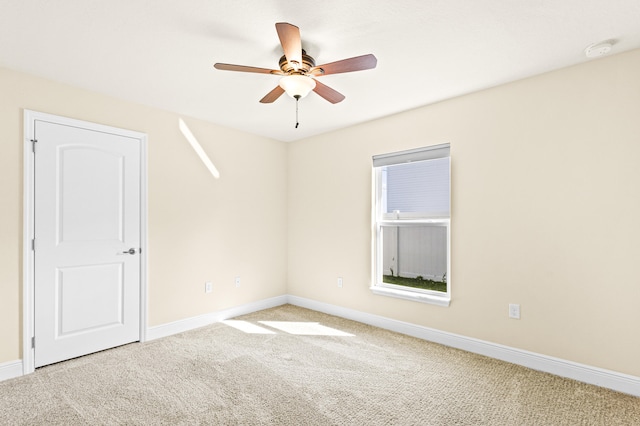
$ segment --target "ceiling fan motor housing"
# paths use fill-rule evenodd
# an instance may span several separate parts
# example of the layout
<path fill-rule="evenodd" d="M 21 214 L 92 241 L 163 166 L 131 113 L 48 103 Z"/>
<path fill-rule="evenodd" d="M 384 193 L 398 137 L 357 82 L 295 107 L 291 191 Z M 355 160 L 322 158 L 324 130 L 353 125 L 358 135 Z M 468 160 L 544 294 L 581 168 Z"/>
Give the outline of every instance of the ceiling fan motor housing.
<path fill-rule="evenodd" d="M 300 74 L 305 75 L 309 72 L 311 68 L 315 67 L 315 62 L 314 58 L 306 54 L 306 52 L 303 48 L 302 53 L 302 63 L 297 69 L 293 64 L 288 61 L 285 55 L 282 56 L 279 61 L 279 66 L 282 71 L 287 74 Z"/>

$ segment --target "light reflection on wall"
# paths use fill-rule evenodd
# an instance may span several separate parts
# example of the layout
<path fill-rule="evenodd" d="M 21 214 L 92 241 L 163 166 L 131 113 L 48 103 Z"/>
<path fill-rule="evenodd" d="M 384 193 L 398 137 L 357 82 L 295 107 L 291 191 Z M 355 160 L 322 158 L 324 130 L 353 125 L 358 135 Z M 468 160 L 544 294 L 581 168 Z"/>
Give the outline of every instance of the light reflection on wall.
<path fill-rule="evenodd" d="M 186 124 L 180 117 L 179 119 L 179 129 L 195 151 L 200 159 L 211 173 L 217 180 L 220 176 L 219 172 L 199 143 Z"/>

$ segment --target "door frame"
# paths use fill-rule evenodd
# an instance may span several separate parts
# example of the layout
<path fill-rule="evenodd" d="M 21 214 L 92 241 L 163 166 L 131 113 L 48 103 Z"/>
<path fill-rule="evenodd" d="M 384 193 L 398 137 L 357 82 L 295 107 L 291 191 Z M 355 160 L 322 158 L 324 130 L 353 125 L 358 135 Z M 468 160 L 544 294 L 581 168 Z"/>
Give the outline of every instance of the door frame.
<path fill-rule="evenodd" d="M 146 341 L 147 321 L 148 265 L 148 193 L 147 186 L 148 182 L 147 163 L 147 135 L 143 133 L 56 115 L 24 109 L 23 120 L 24 127 L 23 156 L 23 251 L 22 260 L 23 266 L 22 285 L 23 289 L 22 304 L 22 359 L 23 375 L 35 372 L 35 351 L 32 345 L 32 340 L 35 333 L 35 300 L 34 277 L 35 259 L 32 244 L 35 226 L 34 202 L 35 190 L 35 167 L 33 150 L 34 122 L 37 120 L 119 135 L 139 140 L 141 149 L 140 170 L 140 245 L 141 249 L 140 258 L 140 328 L 139 333 L 141 342 Z"/>

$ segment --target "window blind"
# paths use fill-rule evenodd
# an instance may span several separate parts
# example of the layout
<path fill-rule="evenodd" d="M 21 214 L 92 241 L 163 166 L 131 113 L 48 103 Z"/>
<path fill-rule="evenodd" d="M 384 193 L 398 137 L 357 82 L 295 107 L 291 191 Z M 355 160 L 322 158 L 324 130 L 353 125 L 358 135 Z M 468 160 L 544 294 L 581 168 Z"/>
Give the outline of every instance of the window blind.
<path fill-rule="evenodd" d="M 405 151 L 373 157 L 374 167 L 380 168 L 382 188 L 381 213 L 388 214 L 395 212 L 417 214 L 421 217 L 448 217 L 450 213 L 450 168 L 449 143 L 436 146 Z"/>

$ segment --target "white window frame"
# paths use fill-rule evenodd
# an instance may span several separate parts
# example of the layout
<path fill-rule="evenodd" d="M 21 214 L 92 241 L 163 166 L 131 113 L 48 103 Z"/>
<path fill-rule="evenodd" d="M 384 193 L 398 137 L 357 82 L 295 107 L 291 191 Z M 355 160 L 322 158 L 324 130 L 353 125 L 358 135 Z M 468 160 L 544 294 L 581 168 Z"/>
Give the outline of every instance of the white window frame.
<path fill-rule="evenodd" d="M 373 161 L 373 210 L 372 219 L 374 228 L 373 233 L 373 279 L 370 289 L 375 294 L 449 307 L 451 299 L 451 287 L 450 212 L 447 216 L 428 217 L 419 214 L 403 212 L 385 213 L 383 209 L 383 198 L 382 167 L 384 166 L 431 159 L 450 157 L 450 150 L 448 143 L 423 148 L 374 156 Z M 383 272 L 383 258 L 382 227 L 387 226 L 409 227 L 422 225 L 437 225 L 446 227 L 446 249 L 447 265 L 446 269 L 447 292 L 442 292 L 386 283 L 382 282 Z M 451 190 L 449 186 L 449 201 L 451 198 Z"/>

